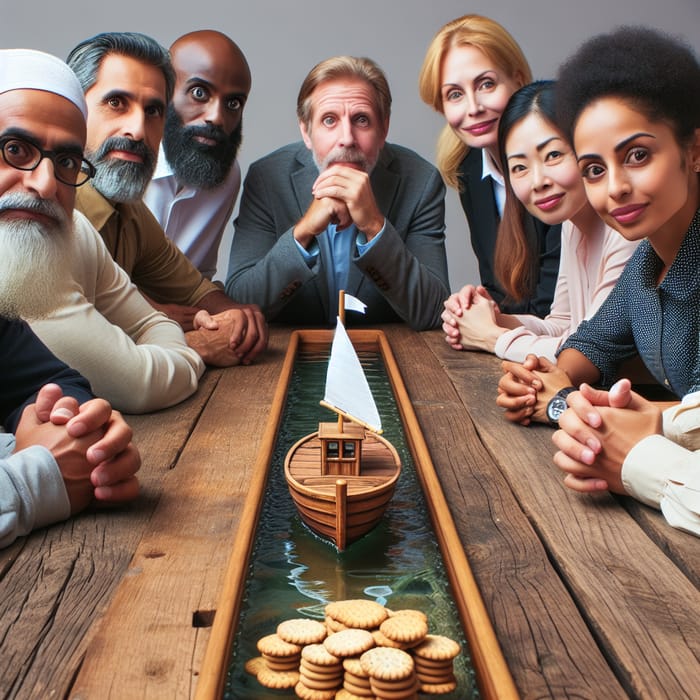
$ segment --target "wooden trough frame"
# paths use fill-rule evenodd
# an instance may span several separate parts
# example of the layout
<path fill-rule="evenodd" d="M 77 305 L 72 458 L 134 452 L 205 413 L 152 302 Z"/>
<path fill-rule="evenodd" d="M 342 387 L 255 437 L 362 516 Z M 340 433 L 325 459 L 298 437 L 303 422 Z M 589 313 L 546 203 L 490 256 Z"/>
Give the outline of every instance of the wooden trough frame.
<path fill-rule="evenodd" d="M 518 698 L 518 694 L 499 645 L 461 543 L 417 419 L 387 338 L 382 330 L 349 330 L 349 335 L 357 351 L 377 351 L 381 354 L 403 424 L 405 436 L 426 501 L 454 599 L 469 646 L 470 654 L 481 697 L 499 699 Z M 289 382 L 299 349 L 324 351 L 330 346 L 333 330 L 299 330 L 292 333 L 273 401 L 273 406 L 257 458 L 252 481 L 237 531 L 196 690 L 196 700 L 210 700 L 222 698 L 238 621 L 243 591 L 269 469 L 286 400 Z"/>

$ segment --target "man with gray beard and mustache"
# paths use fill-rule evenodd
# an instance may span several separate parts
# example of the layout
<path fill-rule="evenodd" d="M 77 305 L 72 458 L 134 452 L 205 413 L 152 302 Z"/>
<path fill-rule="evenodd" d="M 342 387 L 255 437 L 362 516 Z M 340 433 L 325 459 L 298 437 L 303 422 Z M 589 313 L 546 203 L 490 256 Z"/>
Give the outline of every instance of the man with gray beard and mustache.
<path fill-rule="evenodd" d="M 65 64 L 53 56 L 25 50 L 0 50 L 0 295 L 0 424 L 5 432 L 0 432 L 0 548 L 10 544 L 15 538 L 79 512 L 95 500 L 115 503 L 137 497 L 140 455 L 131 442 L 132 430 L 106 400 L 94 398 L 87 380 L 52 354 L 20 317 L 24 315 L 47 318 L 69 299 L 71 284 L 67 281 L 72 241 L 71 218 L 75 188 L 85 183 L 92 173 L 92 167 L 83 157 L 86 107 L 78 83 Z M 41 120 L 47 114 L 53 115 L 50 128 Z"/>
<path fill-rule="evenodd" d="M 143 199 L 163 228 L 166 234 L 202 273 L 211 280 L 216 272 L 219 244 L 237 198 L 241 180 L 240 168 L 236 159 L 241 140 L 243 111 L 251 85 L 250 71 L 243 53 L 231 39 L 217 31 L 205 30 L 188 33 L 176 40 L 169 49 L 176 78 L 173 99 L 167 108 L 163 138 L 155 172 Z"/>
<path fill-rule="evenodd" d="M 215 284 L 203 276 L 168 238 L 143 201 L 143 194 L 155 168 L 156 156 L 163 131 L 165 111 L 173 93 L 174 75 L 167 51 L 151 38 L 139 33 L 104 33 L 86 40 L 72 50 L 67 61 L 81 83 L 88 106 L 86 154 L 97 170 L 95 178 L 78 192 L 76 205 L 98 230 L 111 254 L 153 306 L 180 324 L 185 331 L 188 344 L 195 349 L 207 364 L 222 366 L 251 363 L 267 345 L 267 328 L 263 314 L 256 305 L 236 303 Z"/>
<path fill-rule="evenodd" d="M 74 207 L 76 193 L 94 173 L 94 168 L 83 156 L 87 109 L 81 88 L 73 72 L 59 59 L 35 50 L 0 50 L 0 148 L 0 313 L 7 317 L 21 317 L 30 322 L 33 330 L 55 355 L 85 376 L 94 390 L 120 410 L 131 413 L 157 410 L 181 401 L 194 392 L 205 367 L 198 354 L 186 344 L 182 329 L 148 304 L 111 257 L 94 228 Z"/>
<path fill-rule="evenodd" d="M 340 56 L 319 63 L 305 78 L 297 98 L 297 115 L 303 141 L 282 148 L 251 165 L 246 178 L 230 256 L 227 292 L 242 300 L 259 304 L 269 318 L 295 324 L 334 324 L 336 316 L 339 290 L 344 289 L 367 305 L 366 316 L 353 315 L 352 322 L 373 323 L 402 320 L 418 330 L 439 326 L 442 304 L 449 290 L 444 239 L 444 186 L 437 170 L 411 150 L 386 143 L 392 98 L 385 75 L 371 59 Z"/>

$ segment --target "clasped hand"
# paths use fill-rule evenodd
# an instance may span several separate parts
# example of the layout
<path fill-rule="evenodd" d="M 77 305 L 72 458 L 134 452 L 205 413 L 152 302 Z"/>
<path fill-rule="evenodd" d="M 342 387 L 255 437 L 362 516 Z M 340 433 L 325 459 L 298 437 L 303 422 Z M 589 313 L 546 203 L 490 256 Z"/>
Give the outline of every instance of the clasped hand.
<path fill-rule="evenodd" d="M 136 498 L 139 488 L 136 473 L 140 467 L 141 461 L 138 451 L 132 443 L 132 431 L 119 413 L 113 410 L 108 402 L 102 399 L 94 399 L 79 405 L 76 399 L 63 396 L 60 386 L 48 383 L 38 392 L 36 402 L 25 408 L 15 433 L 15 452 L 39 444 L 51 451 L 65 482 L 72 514 L 84 509 L 94 499 L 105 502 L 120 502 Z"/>
<path fill-rule="evenodd" d="M 363 233 L 369 241 L 380 232 L 384 225 L 384 216 L 379 210 L 372 190 L 369 175 L 365 172 L 346 164 L 334 164 L 319 175 L 312 188 L 314 199 L 304 215 L 295 227 L 294 234 L 299 243 L 306 248 L 315 236 L 326 230 L 329 224 L 334 224 L 342 230 L 354 223 L 357 229 Z"/>
<path fill-rule="evenodd" d="M 547 423 L 546 409 L 549 401 L 559 390 L 572 385 L 567 373 L 545 357 L 539 357 L 529 354 L 523 363 L 508 361 L 502 363 L 503 374 L 498 384 L 497 405 L 505 410 L 505 417 L 512 422 L 528 425 L 533 421 Z"/>

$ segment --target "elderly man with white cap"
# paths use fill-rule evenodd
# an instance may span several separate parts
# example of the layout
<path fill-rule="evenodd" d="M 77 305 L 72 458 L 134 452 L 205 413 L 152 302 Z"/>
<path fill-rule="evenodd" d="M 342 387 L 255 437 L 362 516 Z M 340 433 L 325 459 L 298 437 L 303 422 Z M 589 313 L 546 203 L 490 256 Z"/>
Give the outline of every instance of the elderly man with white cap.
<path fill-rule="evenodd" d="M 39 315 L 49 313 L 60 292 L 45 285 L 48 280 L 60 280 L 66 269 L 55 275 L 54 268 L 68 258 L 48 256 L 55 235 L 62 236 L 72 209 L 71 188 L 88 178 L 92 169 L 82 158 L 85 110 L 79 89 L 69 78 L 66 66 L 52 56 L 23 51 L 0 51 L 0 232 L 2 265 L 8 257 L 14 269 L 8 276 L 0 269 L 0 363 L 3 389 L 0 395 L 0 421 L 8 433 L 0 433 L 0 548 L 32 530 L 63 519 L 85 508 L 94 499 L 111 502 L 133 499 L 139 491 L 135 474 L 140 466 L 140 456 L 131 442 L 131 429 L 106 400 L 94 398 L 87 380 L 56 358 L 20 319 L 23 285 L 16 285 L 18 262 L 29 249 L 34 253 L 29 268 L 24 267 L 24 276 L 36 280 L 36 288 L 28 291 L 28 308 Z M 36 255 L 41 239 L 48 241 L 47 255 Z M 30 67 L 23 76 L 22 67 Z"/>
<path fill-rule="evenodd" d="M 131 283 L 125 272 L 115 263 L 95 230 L 83 215 L 74 210 L 76 189 L 86 183 L 95 170 L 82 156 L 86 135 L 86 104 L 75 74 L 58 58 L 30 50 L 0 50 L 0 282 L 0 314 L 23 317 L 55 355 L 89 379 L 95 393 L 111 402 L 119 410 L 131 413 L 152 411 L 177 403 L 194 392 L 205 365 L 197 353 L 188 347 L 180 326 L 152 308 Z"/>

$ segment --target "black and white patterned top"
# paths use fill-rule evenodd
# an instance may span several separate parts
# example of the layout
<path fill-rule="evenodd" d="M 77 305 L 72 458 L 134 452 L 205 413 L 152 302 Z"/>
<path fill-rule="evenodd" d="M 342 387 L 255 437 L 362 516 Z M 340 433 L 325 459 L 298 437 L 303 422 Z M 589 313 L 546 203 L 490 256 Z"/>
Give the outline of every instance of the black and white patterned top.
<path fill-rule="evenodd" d="M 625 268 L 613 290 L 592 319 L 583 322 L 561 347 L 560 352 L 567 348 L 577 349 L 597 367 L 601 374 L 600 383 L 608 387 L 616 378 L 616 370 L 622 361 L 638 353 L 651 373 L 660 383 L 680 397 L 700 389 L 700 209 L 695 215 L 677 255 L 659 286 L 657 280 L 663 264 L 647 240 L 642 241 Z"/>

